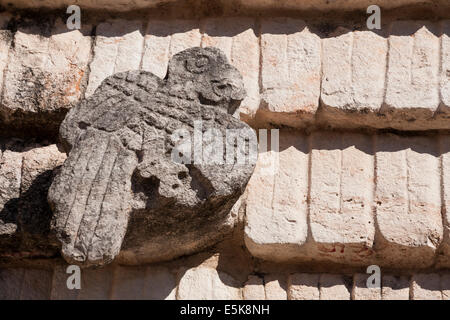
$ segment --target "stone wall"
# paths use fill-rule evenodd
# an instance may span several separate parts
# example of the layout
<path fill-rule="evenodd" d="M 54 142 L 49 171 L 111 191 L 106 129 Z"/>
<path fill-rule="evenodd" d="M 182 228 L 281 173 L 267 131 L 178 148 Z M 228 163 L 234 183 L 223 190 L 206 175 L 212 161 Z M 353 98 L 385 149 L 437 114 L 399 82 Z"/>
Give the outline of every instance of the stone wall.
<path fill-rule="evenodd" d="M 450 293 L 450 145 L 450 16 L 445 16 L 445 2 L 419 1 L 441 10 L 441 15 L 426 15 L 427 20 L 419 20 L 412 9 L 418 1 L 380 1 L 385 9 L 406 5 L 410 13 L 400 19 L 394 10 L 383 16 L 381 31 L 369 31 L 364 26 L 366 1 L 288 1 L 284 2 L 256 1 L 236 2 L 235 6 L 290 10 L 292 14 L 248 14 L 244 7 L 240 16 L 229 14 L 230 4 L 214 17 L 198 16 L 162 18 L 169 1 L 135 1 L 132 9 L 153 6 L 148 16 L 128 13 L 105 15 L 86 14 L 81 30 L 66 30 L 64 13 L 48 12 L 38 18 L 27 11 L 13 11 L 7 0 L 0 3 L 11 10 L 0 15 L 0 299 L 87 299 L 91 298 L 128 299 L 449 299 Z M 238 222 L 233 234 L 204 252 L 162 263 L 148 264 L 152 259 L 138 251 L 123 250 L 114 263 L 102 269 L 83 269 L 81 291 L 67 291 L 65 267 L 48 225 L 52 214 L 47 202 L 47 191 L 53 176 L 67 156 L 58 149 L 58 128 L 67 111 L 83 98 L 91 96 L 103 79 L 117 72 L 142 69 L 164 78 L 170 56 L 192 46 L 212 46 L 220 48 L 243 76 L 247 94 L 236 115 L 256 129 L 276 129 L 268 137 L 279 135 L 279 149 L 260 152 L 255 171 L 241 199 Z M 382 287 L 377 289 L 366 288 L 366 267 L 374 264 L 382 268 Z M 66 6 L 66 1 L 16 1 L 16 7 L 57 9 Z M 302 10 L 324 10 L 329 9 L 354 10 L 347 20 L 337 13 L 328 17 L 302 14 Z M 101 1 L 71 1 L 92 10 L 103 7 Z M 110 10 L 124 10 L 124 1 L 113 1 Z M 266 138 L 264 131 L 258 131 L 260 139 Z M 198 7 L 203 5 L 201 1 L 192 1 Z"/>

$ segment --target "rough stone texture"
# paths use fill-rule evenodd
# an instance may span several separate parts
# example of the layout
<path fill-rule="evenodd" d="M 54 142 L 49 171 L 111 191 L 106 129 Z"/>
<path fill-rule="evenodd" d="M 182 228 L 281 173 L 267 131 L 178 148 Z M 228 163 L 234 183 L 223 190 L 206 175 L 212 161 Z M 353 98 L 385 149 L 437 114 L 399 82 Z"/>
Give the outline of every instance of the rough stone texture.
<path fill-rule="evenodd" d="M 237 300 L 241 299 L 241 291 L 236 281 L 232 277 L 227 274 L 208 267 L 196 267 L 183 272 L 178 286 L 177 295 L 177 300 Z"/>
<path fill-rule="evenodd" d="M 250 275 L 242 290 L 242 295 L 244 300 L 265 300 L 265 290 L 264 286 L 263 279 L 258 276 Z"/>
<path fill-rule="evenodd" d="M 260 103 L 259 92 L 259 46 L 256 28 L 256 23 L 255 19 L 249 18 L 229 18 L 223 19 L 215 18 L 213 19 L 206 19 L 203 23 L 204 32 L 202 42 L 202 46 L 210 46 L 219 48 L 226 54 L 231 64 L 239 70 L 243 77 L 245 89 L 247 93 L 246 97 L 241 103 L 239 110 L 241 119 L 250 121 L 255 115 Z"/>
<path fill-rule="evenodd" d="M 443 255 L 439 256 L 439 264 L 444 267 L 450 267 L 450 136 L 446 135 L 440 137 L 441 166 L 442 172 L 442 194 L 443 198 L 442 201 L 443 223 L 443 234 L 442 251 Z"/>
<path fill-rule="evenodd" d="M 55 178 L 49 192 L 49 201 L 55 214 L 53 227 L 62 245 L 62 253 L 67 261 L 86 265 L 109 263 L 119 252 L 126 232 L 129 216 L 132 211 L 131 223 L 135 228 L 129 231 L 124 249 L 142 251 L 152 260 L 170 259 L 210 245 L 222 237 L 221 224 L 229 225 L 230 211 L 242 192 L 253 170 L 256 159 L 256 136 L 250 127 L 232 116 L 245 94 L 241 76 L 237 69 L 228 64 L 227 59 L 218 49 L 194 47 L 176 54 L 169 62 L 168 77 L 163 80 L 148 72 L 138 71 L 119 73 L 106 79 L 95 93 L 70 111 L 61 126 L 60 136 L 69 155 L 60 172 Z M 187 43 L 182 38 L 176 48 Z M 192 138 L 194 142 L 194 152 L 191 160 Z M 221 154 L 216 147 L 227 150 Z"/>
<path fill-rule="evenodd" d="M 441 277 L 441 281 L 442 299 L 445 300 L 450 300 L 450 274 L 442 274 Z"/>
<path fill-rule="evenodd" d="M 287 300 L 287 279 L 285 275 L 279 274 L 269 274 L 264 276 L 265 292 L 266 300 Z"/>
<path fill-rule="evenodd" d="M 288 300 L 319 300 L 320 296 L 319 287 L 319 274 L 297 273 L 290 275 L 288 287 L 289 287 L 288 294 Z"/>
<path fill-rule="evenodd" d="M 408 277 L 404 276 L 382 275 L 382 300 L 408 300 L 410 291 L 409 281 Z"/>
<path fill-rule="evenodd" d="M 334 274 L 321 274 L 319 280 L 320 296 L 320 300 L 350 300 L 351 296 L 350 292 L 351 290 L 351 279 L 349 279 L 345 276 Z"/>
<path fill-rule="evenodd" d="M 96 28 L 96 33 L 93 59 L 89 66 L 90 67 L 89 82 L 85 92 L 86 97 L 91 96 L 103 80 L 114 73 L 139 69 L 143 47 L 142 23 L 138 21 L 116 20 L 99 24 Z"/>
<path fill-rule="evenodd" d="M 411 280 L 411 299 L 416 300 L 442 300 L 442 296 L 440 278 L 440 274 L 414 274 Z"/>
<path fill-rule="evenodd" d="M 440 93 L 441 103 L 439 107 L 439 112 L 436 118 L 442 119 L 442 121 L 450 121 L 450 20 L 446 20 L 441 22 L 441 44 L 440 60 L 441 64 L 440 69 Z"/>
<path fill-rule="evenodd" d="M 12 33 L 6 29 L 8 23 L 11 18 L 11 15 L 7 13 L 0 13 L 0 88 L 3 88 L 4 70 L 6 68 L 8 60 L 8 56 L 12 39 Z M 0 93 L 0 105 L 1 103 L 1 91 Z"/>
<path fill-rule="evenodd" d="M 310 32 L 304 21 L 287 18 L 270 18 L 261 20 L 261 86 L 262 93 L 259 114 L 264 120 L 257 120 L 261 121 L 294 126 L 306 126 L 313 122 L 314 115 L 317 110 L 320 92 L 321 46 L 319 37 Z"/>
<path fill-rule="evenodd" d="M 435 252 L 441 241 L 443 232 L 441 212 L 441 183 L 437 139 L 421 137 L 402 137 L 390 134 L 377 136 L 375 145 L 376 151 L 376 180 L 375 195 L 377 228 L 376 251 L 379 259 L 383 261 L 383 264 L 394 265 L 398 268 L 405 265 L 413 265 L 417 267 L 428 267 L 434 262 Z"/>
<path fill-rule="evenodd" d="M 307 241 L 307 222 L 308 168 L 308 145 L 306 137 L 290 132 L 281 131 L 279 137 L 279 152 L 271 149 L 259 154 L 257 165 L 248 186 L 248 194 L 246 207 L 245 243 L 250 252 L 254 255 L 269 260 L 286 260 L 297 256 L 303 253 L 302 245 Z M 265 138 L 260 134 L 260 140 Z"/>
<path fill-rule="evenodd" d="M 67 110 L 77 103 L 82 96 L 83 81 L 90 55 L 91 43 L 90 35 L 91 27 L 84 24 L 82 30 L 68 31 L 64 23 L 59 18 L 55 23 L 44 21 L 38 26 L 26 20 L 19 25 L 14 37 L 14 45 L 10 52 L 7 67 L 5 71 L 0 113 L 0 120 L 9 130 L 18 135 L 26 135 L 22 130 L 26 129 L 29 136 L 37 133 L 41 136 L 47 135 L 51 136 L 55 133 Z"/>
<path fill-rule="evenodd" d="M 373 152 L 371 148 L 371 137 L 355 134 L 342 134 L 338 135 L 331 133 L 314 133 L 311 137 L 311 156 L 309 220 L 313 251 L 323 259 L 338 262 L 357 264 L 366 264 L 372 253 L 372 245 L 375 231 L 372 214 L 373 170 Z"/>
<path fill-rule="evenodd" d="M 381 283 L 379 288 L 367 288 L 367 280 L 370 275 L 366 274 L 355 274 L 353 277 L 352 300 L 381 300 Z"/>
<path fill-rule="evenodd" d="M 165 268 L 151 267 L 147 267 L 146 270 L 144 292 L 144 298 L 151 300 L 176 300 L 176 288 L 177 284 L 176 282 L 175 275 L 171 273 Z"/>

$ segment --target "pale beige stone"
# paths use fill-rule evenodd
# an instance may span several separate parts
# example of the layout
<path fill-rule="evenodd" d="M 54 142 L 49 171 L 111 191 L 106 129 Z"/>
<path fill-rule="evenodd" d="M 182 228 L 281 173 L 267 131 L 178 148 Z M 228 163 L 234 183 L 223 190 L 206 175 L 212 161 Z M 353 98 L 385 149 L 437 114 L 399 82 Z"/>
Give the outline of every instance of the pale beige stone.
<path fill-rule="evenodd" d="M 43 269 L 26 269 L 25 272 L 21 288 L 20 300 L 46 300 L 50 299 L 52 284 L 52 271 Z"/>
<path fill-rule="evenodd" d="M 5 30 L 10 19 L 11 15 L 7 13 L 0 13 L 0 88 L 4 87 L 3 86 L 3 81 L 4 69 L 6 68 L 8 60 L 8 56 L 12 39 L 12 35 L 10 31 Z M 0 104 L 1 102 L 1 91 L 0 93 Z"/>
<path fill-rule="evenodd" d="M 386 116 L 387 120 L 393 128 L 400 129 L 414 130 L 429 129 L 433 120 L 432 118 L 439 105 L 439 81 L 438 77 L 439 69 L 439 40 L 436 34 L 435 26 L 429 23 L 424 24 L 418 21 L 397 21 L 392 24 L 390 28 L 388 62 L 388 67 L 386 79 L 386 89 L 385 104 L 381 110 Z"/>
<path fill-rule="evenodd" d="M 179 300 L 238 300 L 242 299 L 240 285 L 230 275 L 212 268 L 199 266 L 199 267 L 189 269 L 183 272 L 178 285 L 177 298 Z"/>
<path fill-rule="evenodd" d="M 269 274 L 264 276 L 265 292 L 266 300 L 287 300 L 287 280 L 284 275 L 278 274 Z"/>
<path fill-rule="evenodd" d="M 442 193 L 443 197 L 442 201 L 443 215 L 443 228 L 442 254 L 439 258 L 439 264 L 444 267 L 450 267 L 450 135 L 441 135 L 440 138 L 441 166 L 442 170 Z"/>
<path fill-rule="evenodd" d="M 150 20 L 147 26 L 147 30 L 145 34 L 144 50 L 142 60 L 142 70 L 149 71 L 161 78 L 164 78 L 167 72 L 167 68 L 169 59 L 169 49 L 171 37 L 171 25 L 170 21 L 162 20 Z"/>
<path fill-rule="evenodd" d="M 67 283 L 68 278 L 73 274 L 66 272 L 68 265 L 56 265 L 53 270 L 52 287 L 51 292 L 50 299 L 55 300 L 76 300 L 80 291 L 77 288 L 71 289 L 68 288 Z M 82 278 L 82 272 L 81 275 Z"/>
<path fill-rule="evenodd" d="M 409 300 L 410 292 L 410 285 L 408 277 L 404 276 L 382 275 L 382 300 Z"/>
<path fill-rule="evenodd" d="M 336 31 L 336 36 L 327 37 L 322 39 L 322 75 L 321 98 L 323 109 L 321 116 L 328 123 L 339 127 L 344 125 L 348 127 L 361 127 L 365 126 L 378 127 L 383 125 L 383 119 L 376 116 L 383 103 L 386 67 L 387 61 L 387 42 L 386 38 L 372 31 L 352 31 L 341 28 Z"/>
<path fill-rule="evenodd" d="M 262 89 L 260 116 L 267 122 L 281 123 L 294 126 L 305 126 L 312 122 L 315 113 L 318 107 L 320 90 L 321 49 L 320 38 L 315 34 L 310 32 L 304 21 L 290 18 L 269 18 L 261 20 L 261 91 Z"/>
<path fill-rule="evenodd" d="M 265 290 L 264 286 L 263 279 L 258 276 L 253 275 L 249 275 L 248 279 L 243 288 L 242 294 L 244 300 L 265 300 Z"/>
<path fill-rule="evenodd" d="M 171 40 L 169 48 L 169 58 L 179 52 L 192 47 L 201 46 L 201 34 L 199 28 L 199 22 L 196 20 L 171 20 L 172 26 Z"/>
<path fill-rule="evenodd" d="M 308 142 L 305 136 L 286 131 L 280 131 L 279 140 L 279 152 L 270 149 L 266 152 L 260 153 L 255 170 L 247 186 L 248 194 L 246 212 L 245 241 L 247 247 L 254 256 L 271 260 L 284 260 L 304 255 L 304 245 L 306 241 L 308 232 L 307 221 L 308 169 Z M 260 140 L 265 138 L 260 135 Z"/>
<path fill-rule="evenodd" d="M 255 33 L 256 28 L 254 19 L 250 18 L 232 17 L 234 18 L 211 18 L 203 20 L 203 26 L 204 32 L 202 42 L 202 47 L 211 46 L 216 47 L 222 50 L 228 57 L 232 65 L 236 67 L 240 72 L 243 78 L 246 92 L 246 97 L 241 103 L 238 111 L 242 119 L 250 119 L 254 117 L 259 105 L 259 44 L 257 35 Z"/>
<path fill-rule="evenodd" d="M 319 280 L 320 300 L 350 300 L 351 296 L 350 293 L 351 283 L 351 279 L 346 277 L 342 275 L 330 274 L 321 274 Z"/>
<path fill-rule="evenodd" d="M 419 136 L 415 137 L 403 137 L 390 134 L 377 136 L 376 147 L 376 185 L 375 192 L 377 229 L 376 250 L 380 265 L 385 266 L 389 265 L 398 268 L 403 266 L 426 267 L 434 263 L 435 252 L 441 241 L 443 232 L 441 210 L 440 168 L 436 138 Z"/>
<path fill-rule="evenodd" d="M 374 170 L 372 143 L 371 137 L 367 135 L 355 134 L 338 134 L 331 132 L 312 133 L 311 142 L 312 147 L 311 156 L 311 174 L 309 218 L 314 255 L 322 259 L 349 264 L 366 264 L 372 257 L 372 247 L 374 235 L 374 224 L 372 214 L 372 196 L 374 180 L 373 174 Z"/>
<path fill-rule="evenodd" d="M 448 120 L 450 116 L 450 20 L 446 20 L 441 22 L 441 46 L 440 59 L 441 63 L 440 70 L 440 92 L 441 104 L 439 109 L 443 114 L 441 119 L 449 121 Z"/>
<path fill-rule="evenodd" d="M 114 20 L 98 24 L 96 32 L 93 61 L 90 64 L 90 69 L 89 80 L 85 95 L 89 96 L 93 94 L 95 90 L 105 78 L 115 73 L 130 70 L 138 70 L 140 67 L 144 44 L 143 27 L 141 21 L 131 20 Z"/>
<path fill-rule="evenodd" d="M 7 121 L 13 121 L 15 112 L 20 113 L 31 114 L 38 118 L 40 112 L 56 112 L 61 109 L 68 109 L 81 98 L 84 75 L 86 71 L 91 49 L 90 26 L 86 24 L 81 30 L 67 30 L 65 23 L 58 19 L 48 35 L 44 32 L 46 25 L 39 26 L 28 24 L 24 27 L 20 26 L 14 36 L 14 49 L 10 52 L 8 65 L 5 74 L 3 97 L 2 101 L 7 113 Z M 47 115 L 47 119 L 40 122 L 51 121 L 51 116 Z M 21 118 L 21 123 L 25 121 Z"/>
<path fill-rule="evenodd" d="M 320 296 L 319 287 L 319 274 L 297 273 L 289 276 L 288 293 L 288 300 L 319 300 Z"/>
<path fill-rule="evenodd" d="M 176 300 L 176 282 L 175 275 L 170 272 L 165 268 L 147 267 L 145 273 L 145 277 L 143 281 L 145 282 L 144 287 L 143 298 L 151 300 Z"/>
<path fill-rule="evenodd" d="M 367 285 L 367 281 L 370 275 L 371 274 L 354 274 L 353 279 L 352 300 L 381 300 L 381 282 L 379 287 L 373 288 L 369 288 Z"/>
<path fill-rule="evenodd" d="M 414 300 L 442 300 L 442 295 L 440 281 L 440 274 L 413 274 L 411 281 L 411 298 Z"/>

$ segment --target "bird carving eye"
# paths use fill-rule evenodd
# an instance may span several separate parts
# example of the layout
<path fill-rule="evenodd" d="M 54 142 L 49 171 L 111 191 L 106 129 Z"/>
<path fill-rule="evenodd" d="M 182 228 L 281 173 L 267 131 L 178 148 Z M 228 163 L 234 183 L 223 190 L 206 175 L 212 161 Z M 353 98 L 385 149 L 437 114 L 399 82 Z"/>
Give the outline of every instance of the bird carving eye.
<path fill-rule="evenodd" d="M 230 84 L 224 81 L 213 81 L 212 86 L 213 90 L 216 95 L 221 97 L 228 96 L 230 95 L 233 88 L 232 87 Z"/>
<path fill-rule="evenodd" d="M 191 72 L 197 74 L 202 73 L 208 70 L 210 66 L 209 59 L 209 57 L 205 55 L 199 55 L 195 57 L 187 60 L 186 63 L 186 69 Z"/>

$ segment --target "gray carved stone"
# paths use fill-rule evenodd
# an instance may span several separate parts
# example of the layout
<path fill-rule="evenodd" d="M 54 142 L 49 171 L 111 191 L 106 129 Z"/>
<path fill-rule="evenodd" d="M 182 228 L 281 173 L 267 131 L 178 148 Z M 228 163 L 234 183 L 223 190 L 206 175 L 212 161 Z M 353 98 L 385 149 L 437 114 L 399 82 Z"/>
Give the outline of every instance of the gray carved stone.
<path fill-rule="evenodd" d="M 131 71 L 116 74 L 105 79 L 93 95 L 69 111 L 60 128 L 60 137 L 68 157 L 49 189 L 48 199 L 54 214 L 52 226 L 62 246 L 62 254 L 68 262 L 84 265 L 100 265 L 110 262 L 123 249 L 127 254 L 126 259 L 143 259 L 149 261 L 169 259 L 192 252 L 212 244 L 222 236 L 223 226 L 229 224 L 231 209 L 243 192 L 254 168 L 256 136 L 252 129 L 232 115 L 245 95 L 241 74 L 227 60 L 219 49 L 195 47 L 178 53 L 170 60 L 166 79 L 161 79 L 147 71 Z M 186 152 L 180 145 L 189 136 L 198 142 L 199 134 L 203 136 L 200 144 L 204 153 Z M 208 130 L 224 136 L 223 149 L 206 138 Z M 245 163 L 237 161 L 239 152 L 247 157 Z M 233 146 L 237 153 L 228 157 L 229 146 Z M 215 163 L 203 154 L 215 155 Z M 238 140 L 230 133 L 237 132 Z"/>

